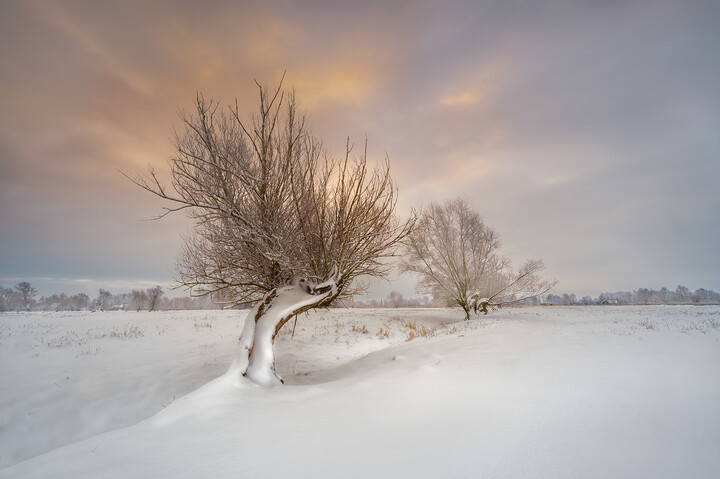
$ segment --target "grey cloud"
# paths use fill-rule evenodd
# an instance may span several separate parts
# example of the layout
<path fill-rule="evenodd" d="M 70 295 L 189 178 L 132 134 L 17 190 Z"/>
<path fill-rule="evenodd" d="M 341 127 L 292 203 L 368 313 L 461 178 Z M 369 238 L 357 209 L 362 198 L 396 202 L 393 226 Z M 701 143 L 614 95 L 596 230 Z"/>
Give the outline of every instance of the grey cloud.
<path fill-rule="evenodd" d="M 172 149 L 168 140 L 178 109 L 188 106 L 197 90 L 228 102 L 237 96 L 243 110 L 251 111 L 256 95 L 252 77 L 271 84 L 287 69 L 287 80 L 308 108 L 315 130 L 336 153 L 349 135 L 359 144 L 367 134 L 371 155 L 380 159 L 387 151 L 399 186 L 402 212 L 423 202 L 465 195 L 501 233 L 508 252 L 519 262 L 528 257 L 543 257 L 563 289 L 595 294 L 604 289 L 671 286 L 680 281 L 690 287 L 720 288 L 719 184 L 720 62 L 720 9 L 715 2 L 479 2 L 312 2 L 304 4 L 216 2 L 95 2 L 3 3 L 0 7 L 1 86 L 0 159 L 2 213 L 0 273 L 5 276 L 167 277 L 187 223 L 183 218 L 148 223 L 139 221 L 159 211 L 160 204 L 133 187 L 115 169 L 136 172 L 151 164 L 161 170 Z"/>

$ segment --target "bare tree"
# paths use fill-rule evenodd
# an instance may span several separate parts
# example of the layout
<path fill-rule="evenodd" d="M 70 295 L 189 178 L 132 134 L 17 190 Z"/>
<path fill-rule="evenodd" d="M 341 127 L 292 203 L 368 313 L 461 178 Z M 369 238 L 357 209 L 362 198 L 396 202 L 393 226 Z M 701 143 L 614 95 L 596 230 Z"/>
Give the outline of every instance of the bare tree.
<path fill-rule="evenodd" d="M 164 293 L 159 285 L 152 288 L 148 288 L 146 294 L 147 298 L 148 310 L 153 311 L 159 306 L 160 300 Z"/>
<path fill-rule="evenodd" d="M 22 303 L 22 298 L 19 292 L 13 289 L 0 286 L 0 311 L 10 311 L 20 307 L 21 301 Z"/>
<path fill-rule="evenodd" d="M 419 290 L 451 304 L 461 306 L 468 320 L 471 311 L 487 313 L 491 309 L 530 298 L 544 293 L 555 284 L 551 281 L 544 280 L 537 275 L 543 268 L 542 262 L 537 260 L 527 262 L 517 271 L 513 271 L 509 260 L 500 254 L 501 243 L 495 230 L 486 225 L 479 214 L 470 208 L 463 199 L 455 199 L 442 204 L 432 203 L 420 212 L 414 231 L 405 240 L 405 255 L 401 263 L 401 271 L 419 274 Z"/>
<path fill-rule="evenodd" d="M 79 293 L 71 297 L 71 306 L 70 306 L 72 310 L 80 310 L 87 309 L 88 305 L 89 305 L 90 299 L 88 295 L 84 293 Z"/>
<path fill-rule="evenodd" d="M 406 302 L 402 294 L 394 290 L 389 293 L 388 297 L 388 301 L 389 305 L 395 308 L 405 306 Z"/>
<path fill-rule="evenodd" d="M 140 311 L 147 308 L 148 300 L 148 296 L 145 290 L 137 289 L 133 289 L 130 294 L 129 303 L 129 308 L 138 311 Z"/>
<path fill-rule="evenodd" d="M 107 310 L 111 305 L 112 294 L 106 290 L 101 288 L 98 293 L 98 297 L 96 298 L 95 302 L 98 308 L 102 310 Z"/>
<path fill-rule="evenodd" d="M 70 308 L 71 300 L 69 296 L 63 292 L 58 295 L 57 296 L 56 307 L 56 311 L 64 311 L 69 309 Z"/>
<path fill-rule="evenodd" d="M 390 176 L 388 162 L 373 171 L 368 168 L 366 150 L 356 158 L 351 158 L 352 147 L 348 141 L 344 157 L 338 159 L 327 155 L 319 140 L 311 135 L 305 117 L 297 113 L 294 93 L 283 91 L 282 80 L 276 89 L 269 90 L 259 84 L 259 111 L 248 121 L 242 120 L 237 104 L 222 110 L 216 101 L 197 96 L 193 115 L 180 114 L 186 131 L 175 135 L 176 154 L 170 161 L 171 187 L 164 186 L 153 171 L 146 177 L 134 180 L 139 186 L 171 202 L 162 215 L 185 209 L 195 221 L 195 234 L 187 239 L 178 265 L 179 283 L 198 295 L 212 294 L 226 299 L 228 305 L 254 304 L 240 338 L 240 351 L 232 369 L 262 385 L 278 384 L 282 379 L 275 373 L 273 347 L 274 337 L 291 318 L 310 309 L 329 306 L 335 301 L 360 292 L 355 280 L 358 276 L 383 276 L 391 267 L 382 259 L 392 255 L 400 241 L 411 230 L 412 220 L 401 224 L 395 220 L 396 188 Z"/>
<path fill-rule="evenodd" d="M 19 283 L 14 287 L 18 292 L 21 296 L 23 308 L 29 311 L 34 301 L 35 296 L 37 295 L 37 290 L 28 282 L 24 281 Z"/>

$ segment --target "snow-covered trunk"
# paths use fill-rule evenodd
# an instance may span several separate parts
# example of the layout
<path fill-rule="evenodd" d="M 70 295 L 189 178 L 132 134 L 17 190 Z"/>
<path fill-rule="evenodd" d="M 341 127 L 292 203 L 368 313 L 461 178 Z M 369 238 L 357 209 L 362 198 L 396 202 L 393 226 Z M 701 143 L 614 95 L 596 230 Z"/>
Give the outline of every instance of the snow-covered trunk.
<path fill-rule="evenodd" d="M 470 312 L 472 308 L 471 307 L 468 301 L 461 298 L 456 298 L 455 302 L 456 302 L 457 305 L 461 307 L 465 314 L 465 319 L 466 321 L 470 319 Z"/>
<path fill-rule="evenodd" d="M 480 297 L 480 293 L 474 293 L 468 296 L 467 304 L 468 310 L 466 310 L 466 319 L 469 319 L 469 310 L 471 309 L 477 314 L 481 312 L 486 315 L 488 314 L 490 308 L 495 309 L 495 305 L 491 304 L 490 299 L 484 297 Z"/>
<path fill-rule="evenodd" d="M 290 285 L 276 288 L 270 292 L 249 312 L 241 335 L 238 354 L 230 370 L 234 374 L 243 375 L 258 385 L 269 387 L 282 384 L 283 380 L 275 371 L 273 346 L 275 337 L 282 327 L 286 323 L 296 315 L 317 307 L 331 300 L 337 293 L 337 289 L 333 281 L 314 287 L 307 285 L 304 280 L 299 280 Z M 312 294 L 319 290 L 325 291 L 320 294 Z"/>

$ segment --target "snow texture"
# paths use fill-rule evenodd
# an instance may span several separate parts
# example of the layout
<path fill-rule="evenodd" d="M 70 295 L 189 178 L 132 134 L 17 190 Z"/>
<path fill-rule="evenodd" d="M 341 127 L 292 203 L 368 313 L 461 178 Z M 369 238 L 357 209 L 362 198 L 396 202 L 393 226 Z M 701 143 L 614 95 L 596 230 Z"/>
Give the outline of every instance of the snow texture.
<path fill-rule="evenodd" d="M 0 315 L 0 434 L 1 478 L 253 477 L 490 477 L 605 478 L 609 477 L 720 478 L 720 373 L 720 306 L 656 306 L 648 307 L 546 307 L 505 309 L 465 323 L 459 310 L 425 309 L 334 310 L 300 316 L 293 340 L 291 320 L 276 339 L 276 365 L 287 386 L 262 389 L 237 374 L 223 374 L 234 355 L 246 312 L 90 313 Z"/>

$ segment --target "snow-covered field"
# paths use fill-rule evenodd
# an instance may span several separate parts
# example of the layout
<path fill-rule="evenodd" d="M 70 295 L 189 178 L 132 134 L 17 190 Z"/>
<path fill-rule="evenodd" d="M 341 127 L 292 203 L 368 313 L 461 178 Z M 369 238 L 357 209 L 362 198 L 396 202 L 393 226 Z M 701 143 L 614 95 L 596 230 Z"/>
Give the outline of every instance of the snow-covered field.
<path fill-rule="evenodd" d="M 589 477 L 720 478 L 720 306 L 636 306 L 632 307 L 559 307 L 506 309 L 466 323 L 458 310 L 430 309 L 336 310 L 301 315 L 293 334 L 293 323 L 286 325 L 276 343 L 278 369 L 287 385 L 276 389 L 258 389 L 241 378 L 222 376 L 231 362 L 245 314 L 241 311 L 0 314 L 0 468 L 0 477 L 124 478 L 395 477 Z"/>

